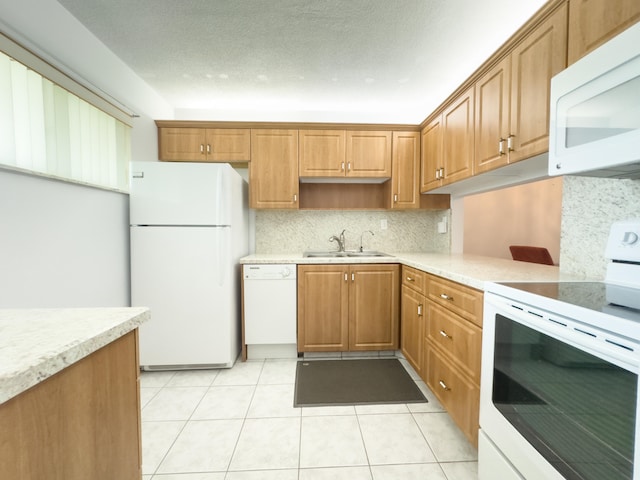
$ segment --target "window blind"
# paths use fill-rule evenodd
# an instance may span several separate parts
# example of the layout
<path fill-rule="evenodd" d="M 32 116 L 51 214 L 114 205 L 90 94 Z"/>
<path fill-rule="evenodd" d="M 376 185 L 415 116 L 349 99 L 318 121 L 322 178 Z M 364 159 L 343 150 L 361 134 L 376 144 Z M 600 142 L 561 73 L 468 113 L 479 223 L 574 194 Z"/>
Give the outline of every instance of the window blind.
<path fill-rule="evenodd" d="M 128 192 L 128 168 L 131 157 L 131 127 L 118 118 L 75 94 L 0 50 L 0 164 L 8 168 L 119 191 Z"/>

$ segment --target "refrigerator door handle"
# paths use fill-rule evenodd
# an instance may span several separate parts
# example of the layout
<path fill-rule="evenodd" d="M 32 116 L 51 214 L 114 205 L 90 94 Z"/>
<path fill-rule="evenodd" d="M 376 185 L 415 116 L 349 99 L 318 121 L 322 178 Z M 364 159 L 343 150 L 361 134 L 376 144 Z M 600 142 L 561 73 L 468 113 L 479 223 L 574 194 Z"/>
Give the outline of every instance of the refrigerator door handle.
<path fill-rule="evenodd" d="M 218 273 L 218 286 L 223 286 L 227 277 L 230 273 L 227 268 L 229 263 L 228 259 L 224 254 L 230 251 L 230 239 L 231 229 L 227 227 L 223 228 L 217 228 L 217 236 L 218 236 L 216 256 L 216 266 Z"/>

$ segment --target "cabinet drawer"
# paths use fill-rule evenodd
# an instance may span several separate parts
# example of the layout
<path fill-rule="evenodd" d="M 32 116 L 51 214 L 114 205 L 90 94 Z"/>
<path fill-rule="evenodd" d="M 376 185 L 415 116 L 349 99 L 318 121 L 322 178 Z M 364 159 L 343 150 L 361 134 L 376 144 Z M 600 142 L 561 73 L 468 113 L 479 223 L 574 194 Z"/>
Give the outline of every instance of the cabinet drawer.
<path fill-rule="evenodd" d="M 479 424 L 479 387 L 464 378 L 455 368 L 450 366 L 447 361 L 430 343 L 425 342 L 427 386 L 431 389 L 453 419 L 474 446 L 477 446 L 477 439 Z"/>
<path fill-rule="evenodd" d="M 481 342 L 482 330 L 476 326 L 439 306 L 429 302 L 427 317 L 428 332 L 427 337 L 432 343 L 437 345 L 454 359 L 458 365 L 478 386 L 480 382 Z"/>
<path fill-rule="evenodd" d="M 477 326 L 482 327 L 483 294 L 479 291 L 451 281 L 438 277 L 429 275 L 427 284 L 428 292 L 427 297 L 434 302 L 470 321 L 476 324 Z"/>
<path fill-rule="evenodd" d="M 421 294 L 425 294 L 426 290 L 426 274 L 419 270 L 406 266 L 402 266 L 402 285 L 408 287 Z"/>

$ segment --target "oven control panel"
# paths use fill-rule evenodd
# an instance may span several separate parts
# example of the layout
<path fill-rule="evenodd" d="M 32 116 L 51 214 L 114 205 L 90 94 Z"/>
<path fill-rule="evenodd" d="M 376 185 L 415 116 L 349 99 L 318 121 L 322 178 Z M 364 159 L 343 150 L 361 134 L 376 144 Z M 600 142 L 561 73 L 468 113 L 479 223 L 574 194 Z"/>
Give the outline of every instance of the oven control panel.
<path fill-rule="evenodd" d="M 633 262 L 640 262 L 640 219 L 615 222 L 612 226 L 610 232 L 605 255 L 607 259 L 616 261 Z"/>

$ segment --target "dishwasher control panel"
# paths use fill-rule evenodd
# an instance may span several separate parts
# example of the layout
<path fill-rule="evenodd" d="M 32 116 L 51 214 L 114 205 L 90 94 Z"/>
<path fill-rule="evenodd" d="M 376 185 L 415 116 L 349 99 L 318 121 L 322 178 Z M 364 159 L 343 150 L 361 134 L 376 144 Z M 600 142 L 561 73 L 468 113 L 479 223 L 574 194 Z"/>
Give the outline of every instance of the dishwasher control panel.
<path fill-rule="evenodd" d="M 243 271 L 244 279 L 268 280 L 269 279 L 296 279 L 296 265 L 278 264 L 271 264 L 257 265 L 245 265 Z"/>

